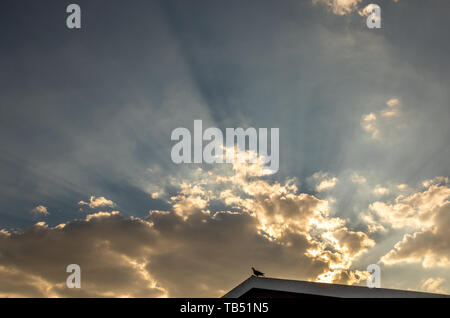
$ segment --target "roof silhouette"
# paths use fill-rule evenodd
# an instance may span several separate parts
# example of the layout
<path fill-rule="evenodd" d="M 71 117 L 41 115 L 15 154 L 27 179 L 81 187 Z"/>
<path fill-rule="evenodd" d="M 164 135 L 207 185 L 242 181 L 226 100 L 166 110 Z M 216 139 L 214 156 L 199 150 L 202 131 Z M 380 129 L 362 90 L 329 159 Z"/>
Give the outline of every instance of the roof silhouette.
<path fill-rule="evenodd" d="M 262 297 L 270 295 L 270 297 L 284 297 L 288 295 L 291 297 L 325 297 L 348 298 L 439 298 L 441 297 L 446 298 L 450 296 L 448 295 L 392 289 L 380 288 L 371 288 L 360 286 L 322 283 L 270 278 L 252 276 L 240 284 L 224 295 L 223 298 L 258 297 Z"/>

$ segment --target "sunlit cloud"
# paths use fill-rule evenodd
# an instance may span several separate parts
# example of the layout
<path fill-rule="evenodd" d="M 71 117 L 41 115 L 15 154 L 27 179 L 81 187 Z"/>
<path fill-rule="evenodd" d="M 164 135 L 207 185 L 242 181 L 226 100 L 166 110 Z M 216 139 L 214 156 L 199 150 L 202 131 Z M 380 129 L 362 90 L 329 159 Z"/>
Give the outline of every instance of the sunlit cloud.
<path fill-rule="evenodd" d="M 329 176 L 329 174 L 327 173 L 321 172 L 317 172 L 313 174 L 312 179 L 316 184 L 316 187 L 315 187 L 318 192 L 329 190 L 335 187 L 338 182 L 338 178 L 336 177 Z"/>
<path fill-rule="evenodd" d="M 391 107 L 395 107 L 399 105 L 400 104 L 400 100 L 397 98 L 393 98 L 389 99 L 386 103 L 387 106 Z"/>
<path fill-rule="evenodd" d="M 387 106 L 389 106 L 381 111 L 381 115 L 385 117 L 392 117 L 397 116 L 400 114 L 400 110 L 399 108 L 400 104 L 400 100 L 397 98 L 390 98 L 386 103 Z"/>
<path fill-rule="evenodd" d="M 377 117 L 374 113 L 370 113 L 362 117 L 361 126 L 363 129 L 371 135 L 372 139 L 376 139 L 379 137 L 380 133 L 379 129 L 378 129 L 376 124 L 377 122 Z"/>
<path fill-rule="evenodd" d="M 46 207 L 42 205 L 39 205 L 37 206 L 31 210 L 31 212 L 34 216 L 38 216 L 41 215 L 46 216 L 50 214 L 47 208 L 48 207 Z"/>
<path fill-rule="evenodd" d="M 448 292 L 442 285 L 444 284 L 445 280 L 446 279 L 439 277 L 435 277 L 437 278 L 429 278 L 422 283 L 421 288 L 426 291 L 436 293 L 440 293 L 444 294 Z"/>
<path fill-rule="evenodd" d="M 388 194 L 389 194 L 390 190 L 387 188 L 380 185 L 375 185 L 377 186 L 373 189 L 373 193 L 378 196 L 382 196 Z"/>
<path fill-rule="evenodd" d="M 360 124 L 363 130 L 370 134 L 371 139 L 380 141 L 385 138 L 391 136 L 393 132 L 397 131 L 399 128 L 399 118 L 396 118 L 401 116 L 400 103 L 399 98 L 392 98 L 386 101 L 386 107 L 378 112 L 372 112 L 368 114 L 362 116 Z M 393 121 L 395 117 L 397 121 Z"/>
<path fill-rule="evenodd" d="M 450 225 L 450 189 L 447 178 L 439 177 L 423 183 L 427 186 L 423 191 L 416 192 L 407 196 L 403 195 L 397 196 L 393 202 L 376 201 L 369 206 L 370 213 L 362 216 L 373 230 L 384 228 L 388 226 L 394 229 L 405 229 L 414 230 L 412 234 L 405 234 L 402 240 L 396 244 L 387 254 L 381 257 L 380 261 L 386 265 L 419 263 L 425 268 L 450 266 L 450 239 L 448 229 Z"/>
<path fill-rule="evenodd" d="M 81 205 L 85 205 L 88 206 L 93 209 L 103 207 L 115 207 L 116 205 L 113 201 L 109 200 L 104 197 L 99 197 L 91 196 L 89 202 L 81 201 L 77 204 Z"/>
<path fill-rule="evenodd" d="M 365 184 L 367 181 L 367 179 L 363 176 L 359 174 L 356 172 L 354 172 L 351 177 L 351 181 L 354 183 L 361 184 Z"/>
<path fill-rule="evenodd" d="M 358 6 L 362 1 L 363 0 L 312 0 L 313 4 L 322 4 L 327 6 L 334 14 L 341 15 L 345 15 L 357 10 Z"/>
<path fill-rule="evenodd" d="M 351 269 L 352 262 L 376 244 L 366 233 L 349 229 L 344 219 L 330 216 L 329 202 L 299 191 L 293 180 L 288 180 L 284 183 L 271 182 L 260 176 L 251 164 L 240 162 L 226 169 L 214 169 L 210 171 L 195 170 L 196 178 L 180 182 L 178 193 L 169 199 L 170 209 L 166 211 L 151 210 L 146 218 L 125 217 L 118 211 L 93 213 L 80 220 L 75 220 L 53 227 L 41 222 L 25 230 L 11 233 L 3 230 L 0 235 L 0 248 L 7 256 L 2 259 L 3 269 L 0 273 L 0 281 L 8 281 L 18 272 L 36 278 L 20 283 L 14 295 L 99 297 L 104 296 L 120 297 L 165 296 L 219 296 L 245 276 L 249 265 L 257 263 L 275 276 L 282 277 L 353 284 L 365 279 L 367 272 Z M 69 291 L 63 287 L 65 271 L 54 270 L 70 263 L 79 263 L 85 275 L 91 277 L 80 291 Z M 110 199 L 91 197 L 92 206 L 112 206 Z M 213 202 L 221 202 L 224 208 L 219 210 L 214 208 Z M 8 290 L 0 288 L 0 294 L 7 294 Z M 273 263 L 274 252 L 277 256 L 277 261 Z M 221 276 L 213 275 L 217 272 L 222 272 Z M 212 191 L 218 187 L 222 191 Z"/>

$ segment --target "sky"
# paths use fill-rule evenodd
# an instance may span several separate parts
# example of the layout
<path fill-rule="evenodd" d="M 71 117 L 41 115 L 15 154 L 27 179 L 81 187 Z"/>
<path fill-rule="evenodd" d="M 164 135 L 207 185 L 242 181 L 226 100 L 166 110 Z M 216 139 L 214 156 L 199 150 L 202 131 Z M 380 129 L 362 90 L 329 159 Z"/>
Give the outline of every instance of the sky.
<path fill-rule="evenodd" d="M 270 277 L 365 286 L 370 263 L 381 267 L 381 287 L 450 294 L 450 130 L 450 82 L 449 1 L 380 0 L 382 29 L 368 29 L 363 9 L 371 2 L 362 0 L 227 0 L 75 1 L 81 8 L 81 29 L 66 28 L 68 1 L 3 0 L 0 12 L 0 251 L 0 297 L 219 297 L 249 277 L 252 265 Z M 279 171 L 267 176 L 257 170 L 261 163 L 205 164 L 174 164 L 171 159 L 171 132 L 179 126 L 192 130 L 195 119 L 202 119 L 204 128 L 279 128 Z M 80 289 L 68 289 L 66 266 L 78 263 L 82 272 Z"/>

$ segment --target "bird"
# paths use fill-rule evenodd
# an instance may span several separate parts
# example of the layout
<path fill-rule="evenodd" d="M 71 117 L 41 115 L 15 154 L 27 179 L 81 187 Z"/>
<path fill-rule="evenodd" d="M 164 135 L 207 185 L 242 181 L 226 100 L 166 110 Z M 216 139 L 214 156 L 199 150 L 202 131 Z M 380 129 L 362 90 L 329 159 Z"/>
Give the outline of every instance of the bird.
<path fill-rule="evenodd" d="M 262 276 L 264 277 L 264 273 L 257 270 L 253 267 L 251 267 L 254 275 L 255 276 L 257 277 Z"/>

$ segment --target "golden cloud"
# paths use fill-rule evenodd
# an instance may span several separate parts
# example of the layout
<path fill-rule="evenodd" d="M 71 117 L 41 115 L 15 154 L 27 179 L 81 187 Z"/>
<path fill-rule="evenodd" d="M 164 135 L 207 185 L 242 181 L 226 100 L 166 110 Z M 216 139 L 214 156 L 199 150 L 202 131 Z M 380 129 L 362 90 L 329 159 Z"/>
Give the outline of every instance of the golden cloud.
<path fill-rule="evenodd" d="M 294 181 L 289 180 L 283 184 L 266 180 L 251 164 L 236 163 L 229 171 L 196 171 L 196 179 L 179 182 L 179 192 L 169 199 L 170 209 L 166 211 L 152 210 L 146 218 L 124 217 L 118 211 L 97 213 L 56 226 L 37 224 L 24 230 L 12 232 L 0 231 L 0 252 L 2 263 L 0 270 L 0 295 L 7 296 L 66 297 L 213 297 L 220 296 L 247 277 L 249 267 L 253 265 L 261 267 L 271 276 L 307 280 L 322 280 L 325 275 L 330 282 L 355 283 L 365 278 L 365 272 L 351 269 L 353 261 L 375 244 L 365 233 L 349 230 L 344 219 L 330 216 L 328 201 L 298 191 Z M 82 270 L 82 288 L 78 290 L 65 288 L 66 268 L 67 264 L 79 264 Z M 218 201 L 225 209 L 213 208 Z"/>

